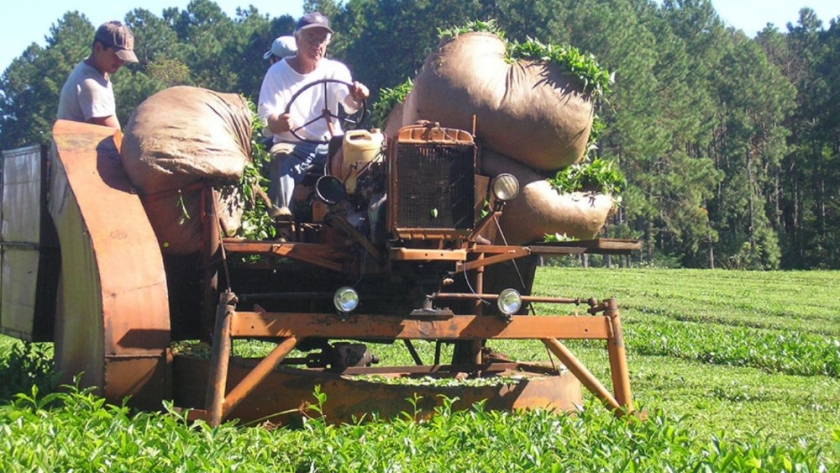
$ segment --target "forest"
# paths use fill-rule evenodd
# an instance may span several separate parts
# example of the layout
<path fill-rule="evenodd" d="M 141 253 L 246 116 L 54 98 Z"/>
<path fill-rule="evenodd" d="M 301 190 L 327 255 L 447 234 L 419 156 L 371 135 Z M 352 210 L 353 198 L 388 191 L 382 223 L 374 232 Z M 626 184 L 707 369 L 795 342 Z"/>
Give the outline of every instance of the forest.
<path fill-rule="evenodd" d="M 305 11 L 320 10 L 330 17 L 335 33 L 328 54 L 348 64 L 356 79 L 370 86 L 374 100 L 382 90 L 396 87 L 415 76 L 425 58 L 438 44 L 440 31 L 474 21 L 493 21 L 509 41 L 536 39 L 546 44 L 569 45 L 594 58 L 614 75 L 614 82 L 597 108 L 598 141 L 592 156 L 615 163 L 627 179 L 621 204 L 602 232 L 602 237 L 643 239 L 644 250 L 632 259 L 633 266 L 747 269 L 840 269 L 840 53 L 840 17 L 824 23 L 811 9 L 803 8 L 796 23 L 769 25 L 753 38 L 724 24 L 708 0 L 345 0 L 305 0 Z M 295 18 L 241 7 L 231 19 L 211 0 L 194 0 L 183 10 L 168 8 L 158 14 L 139 7 L 127 12 L 124 18 L 134 32 L 139 63 L 126 66 L 112 77 L 120 120 L 125 123 L 136 106 L 153 93 L 178 84 L 242 94 L 255 102 L 268 63 L 261 57 L 276 36 L 292 33 Z M 0 150 L 49 141 L 61 86 L 72 68 L 89 53 L 95 25 L 77 11 L 68 11 L 51 26 L 44 46 L 32 43 L 0 76 Z"/>

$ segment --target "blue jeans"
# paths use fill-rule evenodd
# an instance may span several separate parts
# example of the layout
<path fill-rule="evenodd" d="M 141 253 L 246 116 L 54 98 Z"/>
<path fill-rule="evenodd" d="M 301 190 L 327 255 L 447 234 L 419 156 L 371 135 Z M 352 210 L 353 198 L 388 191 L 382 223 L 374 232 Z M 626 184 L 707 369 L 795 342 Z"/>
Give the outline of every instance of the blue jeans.
<path fill-rule="evenodd" d="M 302 181 L 305 174 L 310 168 L 325 166 L 328 152 L 328 145 L 324 144 L 300 143 L 281 143 L 274 144 L 270 150 L 273 159 L 269 166 L 269 197 L 275 207 L 286 207 L 290 209 L 295 186 Z"/>

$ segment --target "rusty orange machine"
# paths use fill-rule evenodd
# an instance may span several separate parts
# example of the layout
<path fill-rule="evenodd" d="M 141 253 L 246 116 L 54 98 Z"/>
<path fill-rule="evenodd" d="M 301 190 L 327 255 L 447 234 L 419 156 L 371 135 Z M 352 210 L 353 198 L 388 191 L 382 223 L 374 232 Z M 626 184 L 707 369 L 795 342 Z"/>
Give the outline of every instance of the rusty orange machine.
<path fill-rule="evenodd" d="M 321 176 L 313 185 L 307 213 L 287 223 L 286 241 L 254 241 L 222 237 L 211 204 L 201 217 L 205 230 L 202 254 L 175 257 L 164 255 L 142 205 L 119 162 L 120 134 L 103 127 L 59 120 L 50 147 L 32 147 L 3 152 L 1 324 L 3 333 L 26 340 L 54 342 L 56 367 L 68 381 L 74 375 L 112 402 L 130 396 L 131 405 L 158 410 L 165 399 L 216 426 L 227 419 L 287 421 L 304 410 L 316 387 L 327 394 L 326 418 L 338 422 L 374 412 L 386 418 L 410 410 L 410 398 L 428 413 L 444 394 L 465 408 L 482 399 L 488 409 L 549 408 L 571 410 L 581 403 L 581 384 L 620 416 L 633 408 L 617 301 L 589 299 L 586 315 L 569 315 L 563 308 L 581 299 L 531 295 L 538 257 L 588 253 L 625 254 L 640 247 L 636 241 L 598 240 L 512 246 L 502 243 L 496 223 L 507 202 L 518 194 L 518 183 L 512 175 L 481 176 L 479 150 L 470 133 L 427 123 L 401 129 L 363 169 L 354 169 L 352 190 L 335 176 Z M 606 388 L 561 341 L 573 339 L 605 340 L 613 389 Z M 487 340 L 530 339 L 543 344 L 561 363 L 520 363 L 488 349 Z M 447 386 L 380 383 L 371 377 L 502 378 L 516 373 L 513 382 Z M 402 343 L 414 363 L 393 366 L 371 352 L 370 343 Z M 264 358 L 236 357 L 232 347 L 237 339 L 254 339 L 272 343 Z M 173 342 L 197 339 L 211 343 L 210 357 L 173 353 Z M 428 339 L 436 346 L 433 359 L 422 359 L 413 342 Z M 534 314 L 534 304 L 552 308 L 549 314 Z M 441 360 L 441 347 L 451 347 L 451 359 Z"/>

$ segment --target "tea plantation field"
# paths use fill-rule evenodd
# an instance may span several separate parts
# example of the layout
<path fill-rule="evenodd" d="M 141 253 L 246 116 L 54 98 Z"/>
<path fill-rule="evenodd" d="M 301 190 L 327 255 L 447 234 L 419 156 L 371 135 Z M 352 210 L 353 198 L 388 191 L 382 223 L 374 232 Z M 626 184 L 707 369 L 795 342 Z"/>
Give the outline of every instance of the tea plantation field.
<path fill-rule="evenodd" d="M 616 297 L 623 318 L 632 388 L 637 406 L 647 411 L 647 421 L 618 420 L 588 395 L 581 411 L 573 416 L 542 411 L 513 414 L 484 411 L 480 406 L 456 413 L 447 402 L 429 422 L 410 421 L 411 413 L 390 422 L 376 420 L 337 427 L 319 418 L 317 406 L 331 401 L 314 392 L 312 419 L 297 427 L 224 425 L 214 430 L 202 423 L 190 423 L 172 409 L 161 413 L 137 413 L 121 406 L 110 406 L 86 391 L 74 389 L 58 393 L 50 391 L 50 344 L 28 345 L 0 336 L 0 471 L 322 471 L 405 471 L 535 472 L 622 471 L 840 471 L 840 305 L 838 272 L 765 272 L 626 269 L 539 268 L 535 294 L 569 297 Z M 568 342 L 568 346 L 602 380 L 610 379 L 603 342 Z M 491 346 L 518 359 L 548 361 L 545 349 L 538 341 L 495 342 Z M 547 309 L 537 305 L 537 315 Z"/>

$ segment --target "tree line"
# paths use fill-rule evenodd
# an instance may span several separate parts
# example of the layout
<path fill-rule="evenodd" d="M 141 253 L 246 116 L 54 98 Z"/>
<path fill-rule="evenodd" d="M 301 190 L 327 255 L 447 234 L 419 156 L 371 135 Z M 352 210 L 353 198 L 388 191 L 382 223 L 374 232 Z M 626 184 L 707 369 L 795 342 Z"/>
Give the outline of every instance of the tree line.
<path fill-rule="evenodd" d="M 616 83 L 596 112 L 603 125 L 596 156 L 616 162 L 629 181 L 620 207 L 603 232 L 606 237 L 644 239 L 646 249 L 635 258 L 642 264 L 757 269 L 840 269 L 840 61 L 840 20 L 834 18 L 826 25 L 807 7 L 783 30 L 770 25 L 753 38 L 724 24 L 708 0 L 462 0 L 305 0 L 304 9 L 326 12 L 336 33 L 328 54 L 345 62 L 372 91 L 395 87 L 416 74 L 428 54 L 438 45 L 438 31 L 476 20 L 494 20 L 509 40 L 524 41 L 530 37 L 546 43 L 569 45 L 596 56 L 600 64 L 615 73 Z M 231 19 L 211 0 L 194 0 L 183 10 L 168 7 L 158 15 L 141 8 L 129 11 L 124 18 L 135 33 L 138 64 L 125 66 L 113 78 L 119 116 L 125 124 L 133 109 L 148 96 L 167 87 L 186 84 L 227 92 L 238 92 L 255 101 L 268 63 L 261 58 L 275 36 L 292 33 L 295 17 L 273 17 L 252 7 L 238 9 Z M 52 25 L 44 47 L 32 43 L 0 76 L 0 149 L 48 141 L 61 86 L 72 68 L 89 53 L 95 26 L 84 15 L 71 10 Z"/>

